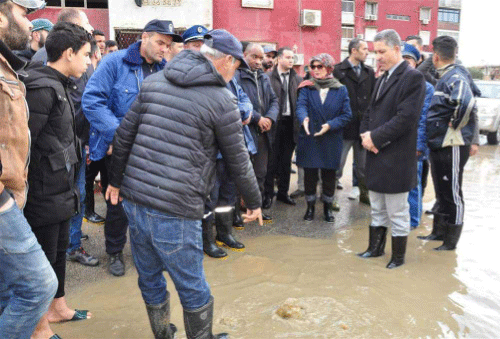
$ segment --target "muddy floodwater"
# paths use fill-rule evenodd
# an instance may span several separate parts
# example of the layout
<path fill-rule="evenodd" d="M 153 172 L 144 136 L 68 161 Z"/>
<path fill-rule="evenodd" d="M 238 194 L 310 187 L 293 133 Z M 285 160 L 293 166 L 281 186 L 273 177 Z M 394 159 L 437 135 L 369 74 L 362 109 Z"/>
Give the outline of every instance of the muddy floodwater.
<path fill-rule="evenodd" d="M 431 250 L 442 243 L 417 240 L 417 235 L 428 234 L 433 220 L 428 215 L 423 216 L 422 225 L 409 235 L 405 266 L 390 271 L 385 267 L 390 258 L 390 241 L 387 242 L 386 254 L 381 258 L 361 259 L 354 254 L 366 250 L 368 238 L 369 208 L 347 198 L 350 188 L 350 178 L 343 178 L 344 189 L 337 193 L 342 210 L 336 214 L 336 221 L 332 226 L 321 221 L 322 208 L 317 208 L 316 220 L 307 224 L 301 219 L 306 207 L 302 198 L 295 208 L 275 202 L 271 211 L 275 219 L 274 224 L 262 227 L 252 224 L 234 234 L 247 246 L 244 253 L 230 252 L 227 260 L 219 261 L 205 257 L 205 271 L 215 299 L 214 333 L 229 332 L 232 339 L 303 338 L 500 338 L 500 268 L 498 250 L 500 246 L 500 146 L 481 146 L 479 154 L 468 161 L 464 177 L 465 211 L 464 229 L 457 251 L 439 252 Z M 130 248 L 126 246 L 127 274 L 118 278 L 107 275 L 107 257 L 104 253 L 103 227 L 85 223 L 84 230 L 92 238 L 83 244 L 87 251 L 98 256 L 102 263 L 99 267 L 91 268 L 68 262 L 67 295 L 70 306 L 92 310 L 93 318 L 85 321 L 54 325 L 55 332 L 65 339 L 79 338 L 100 339 L 153 338 L 137 282 L 137 274 L 131 261 Z M 181 307 L 172 282 L 167 280 L 171 295 L 172 322 L 180 329 L 176 338 L 185 338 Z M 425 208 L 432 207 L 433 191 L 429 185 L 424 201 Z M 99 199 L 96 211 L 104 213 L 103 202 Z"/>

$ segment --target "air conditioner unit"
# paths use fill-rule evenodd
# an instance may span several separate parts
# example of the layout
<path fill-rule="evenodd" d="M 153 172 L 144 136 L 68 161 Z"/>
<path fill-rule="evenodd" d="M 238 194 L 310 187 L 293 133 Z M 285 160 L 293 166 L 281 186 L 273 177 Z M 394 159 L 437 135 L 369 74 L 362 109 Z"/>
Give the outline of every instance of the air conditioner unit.
<path fill-rule="evenodd" d="M 321 26 L 321 11 L 319 10 L 308 10 L 306 9 L 301 12 L 300 22 L 300 26 L 306 26 L 317 27 Z"/>
<path fill-rule="evenodd" d="M 357 34 L 357 38 L 360 39 L 362 39 L 363 41 L 364 37 L 364 34 Z"/>
<path fill-rule="evenodd" d="M 377 15 L 374 15 L 369 14 L 365 15 L 365 20 L 374 21 L 372 20 L 377 20 Z"/>
<path fill-rule="evenodd" d="M 304 54 L 294 54 L 294 65 L 304 65 Z"/>
<path fill-rule="evenodd" d="M 421 22 L 422 20 L 422 24 L 427 25 L 429 24 L 430 20 L 428 19 L 422 19 Z"/>

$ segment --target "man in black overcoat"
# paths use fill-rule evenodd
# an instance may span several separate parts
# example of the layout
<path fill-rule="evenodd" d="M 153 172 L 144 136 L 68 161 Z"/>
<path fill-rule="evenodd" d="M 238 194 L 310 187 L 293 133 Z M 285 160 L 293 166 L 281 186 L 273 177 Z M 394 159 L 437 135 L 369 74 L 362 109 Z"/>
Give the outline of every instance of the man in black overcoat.
<path fill-rule="evenodd" d="M 363 147 L 368 150 L 366 161 L 366 182 L 370 197 L 372 222 L 370 228 L 369 245 L 368 250 L 358 255 L 365 258 L 382 256 L 384 251 L 387 228 L 391 225 L 392 241 L 392 257 L 386 268 L 394 268 L 404 264 L 407 240 L 410 229 L 408 194 L 416 185 L 417 176 L 416 149 L 417 127 L 424 100 L 426 86 L 423 74 L 413 69 L 403 60 L 401 52 L 401 40 L 396 31 L 389 29 L 380 32 L 375 36 L 374 45 L 377 60 L 384 74 L 377 80 L 371 99 L 370 105 L 363 119 L 360 129 Z"/>

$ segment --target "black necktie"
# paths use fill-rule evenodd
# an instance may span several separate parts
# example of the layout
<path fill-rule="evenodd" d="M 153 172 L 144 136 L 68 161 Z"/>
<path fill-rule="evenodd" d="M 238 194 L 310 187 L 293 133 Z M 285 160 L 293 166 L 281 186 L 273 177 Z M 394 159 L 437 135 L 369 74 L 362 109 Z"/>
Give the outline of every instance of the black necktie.
<path fill-rule="evenodd" d="M 358 66 L 354 66 L 353 68 L 357 76 L 359 77 L 361 72 L 361 68 L 360 65 L 356 65 Z"/>
<path fill-rule="evenodd" d="M 284 100 L 282 112 L 283 113 L 287 112 L 288 100 L 288 85 L 286 77 L 289 73 L 282 73 L 282 84 L 284 91 Z"/>
<path fill-rule="evenodd" d="M 387 83 L 388 78 L 388 74 L 387 72 L 383 74 L 383 79 L 381 79 L 381 83 L 379 89 L 377 93 L 377 99 L 376 97 L 377 101 L 384 88 L 386 83 Z"/>

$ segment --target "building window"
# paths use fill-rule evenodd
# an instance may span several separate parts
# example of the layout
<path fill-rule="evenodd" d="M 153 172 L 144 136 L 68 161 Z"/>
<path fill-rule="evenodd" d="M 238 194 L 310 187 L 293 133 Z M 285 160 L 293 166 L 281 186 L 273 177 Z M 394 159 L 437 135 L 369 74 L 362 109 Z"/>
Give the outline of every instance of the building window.
<path fill-rule="evenodd" d="M 354 13 L 354 11 L 355 5 L 354 0 L 342 0 L 342 12 L 345 12 Z"/>
<path fill-rule="evenodd" d="M 459 40 L 459 31 L 445 30 L 438 30 L 437 32 L 437 36 L 449 36 L 453 38 L 458 42 Z"/>
<path fill-rule="evenodd" d="M 461 10 L 440 8 L 438 12 L 438 21 L 443 22 L 459 23 L 460 21 L 460 11 Z"/>
<path fill-rule="evenodd" d="M 367 2 L 365 5 L 365 17 L 371 16 L 375 16 L 375 18 L 378 14 L 378 3 L 374 2 Z"/>
<path fill-rule="evenodd" d="M 108 0 L 48 0 L 47 2 L 47 6 L 60 7 L 66 7 L 87 8 L 108 8 Z"/>
<path fill-rule="evenodd" d="M 385 16 L 387 17 L 386 18 L 390 20 L 395 20 L 406 21 L 410 21 L 410 16 L 397 15 L 389 14 Z"/>
<path fill-rule="evenodd" d="M 430 45 L 430 31 L 420 31 L 419 35 L 422 39 L 424 47 Z"/>
<path fill-rule="evenodd" d="M 423 7 L 421 8 L 420 9 L 420 20 L 429 22 L 431 19 L 431 8 L 427 8 Z"/>
<path fill-rule="evenodd" d="M 366 27 L 365 30 L 365 41 L 373 41 L 377 33 L 377 28 L 375 27 Z"/>
<path fill-rule="evenodd" d="M 354 37 L 354 27 L 342 26 L 342 39 L 353 39 Z"/>

